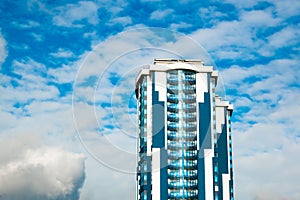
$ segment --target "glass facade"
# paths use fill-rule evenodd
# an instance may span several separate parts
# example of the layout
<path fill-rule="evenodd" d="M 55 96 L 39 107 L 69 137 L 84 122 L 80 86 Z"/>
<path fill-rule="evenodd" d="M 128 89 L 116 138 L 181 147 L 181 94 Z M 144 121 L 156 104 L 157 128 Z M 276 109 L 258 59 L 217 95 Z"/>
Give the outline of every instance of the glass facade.
<path fill-rule="evenodd" d="M 173 70 L 167 72 L 167 137 L 168 171 L 168 199 L 196 199 L 197 197 L 197 145 L 197 139 L 196 108 L 196 83 L 195 72 L 187 70 Z"/>
<path fill-rule="evenodd" d="M 149 183 L 147 175 L 148 176 L 149 175 L 148 170 L 147 155 L 146 157 L 147 149 L 147 77 L 144 77 L 141 84 L 140 83 L 139 92 L 139 96 L 138 100 L 139 112 L 139 154 L 138 167 L 139 187 L 139 191 L 138 191 L 141 198 L 140 199 L 144 200 L 148 199 L 147 196 L 147 191 L 150 188 L 148 183 Z"/>
<path fill-rule="evenodd" d="M 230 168 L 230 179 L 233 180 L 233 168 L 232 151 L 232 140 L 231 123 L 231 113 L 228 113 L 227 117 L 228 119 L 228 123 L 227 121 L 228 125 L 229 139 L 229 155 L 230 157 L 229 156 Z M 231 181 L 229 186 L 230 188 L 229 187 L 230 193 L 230 200 L 234 200 L 233 182 L 234 181 Z"/>

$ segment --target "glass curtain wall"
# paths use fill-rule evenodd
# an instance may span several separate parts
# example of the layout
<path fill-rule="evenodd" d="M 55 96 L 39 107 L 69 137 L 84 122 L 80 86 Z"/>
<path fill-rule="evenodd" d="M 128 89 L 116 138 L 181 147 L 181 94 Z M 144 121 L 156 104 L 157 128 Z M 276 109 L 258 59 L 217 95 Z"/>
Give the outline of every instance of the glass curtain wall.
<path fill-rule="evenodd" d="M 194 199 L 198 197 L 197 190 L 197 140 L 196 105 L 196 78 L 195 72 L 187 70 L 172 70 L 167 72 L 167 136 L 168 170 L 168 199 Z"/>
<path fill-rule="evenodd" d="M 140 176 L 139 183 L 140 187 L 139 189 L 140 199 L 145 200 L 143 199 L 147 199 L 147 188 L 150 187 L 146 184 L 148 183 L 147 178 L 147 162 L 145 158 L 146 158 L 147 146 L 147 79 L 148 78 L 144 77 L 139 89 L 139 96 L 138 101 L 139 109 L 139 135 L 140 139 L 139 146 L 139 151 L 138 170 L 139 171 L 138 175 Z"/>

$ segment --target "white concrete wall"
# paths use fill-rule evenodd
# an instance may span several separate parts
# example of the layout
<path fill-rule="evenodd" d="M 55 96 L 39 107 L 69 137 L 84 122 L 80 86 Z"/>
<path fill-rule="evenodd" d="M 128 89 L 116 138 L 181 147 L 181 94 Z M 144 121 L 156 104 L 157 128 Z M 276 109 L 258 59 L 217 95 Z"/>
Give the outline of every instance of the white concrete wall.
<path fill-rule="evenodd" d="M 147 156 L 151 156 L 152 136 L 152 81 L 150 76 L 147 76 Z"/>
<path fill-rule="evenodd" d="M 212 159 L 214 155 L 213 150 L 211 149 L 204 149 L 204 155 L 205 179 L 205 196 L 206 200 L 213 200 L 214 193 L 213 182 L 213 170 Z"/>
<path fill-rule="evenodd" d="M 160 165 L 160 148 L 153 148 L 152 159 L 152 194 L 152 199 L 155 200 L 160 200 Z"/>

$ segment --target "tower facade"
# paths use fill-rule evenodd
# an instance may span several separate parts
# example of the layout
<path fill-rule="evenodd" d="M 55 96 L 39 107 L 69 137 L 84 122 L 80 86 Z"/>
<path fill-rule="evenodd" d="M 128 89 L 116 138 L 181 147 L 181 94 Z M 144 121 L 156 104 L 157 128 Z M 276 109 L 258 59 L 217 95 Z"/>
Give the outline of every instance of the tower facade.
<path fill-rule="evenodd" d="M 224 101 L 215 93 L 218 77 L 218 72 L 214 70 L 212 66 L 206 66 L 200 61 L 155 59 L 154 64 L 144 67 L 136 78 L 136 95 L 138 102 L 138 108 L 139 128 L 137 148 L 138 153 L 137 164 L 137 199 L 144 200 L 191 199 L 196 200 L 234 200 L 233 186 L 232 150 L 231 127 L 230 119 L 233 107 L 228 101 Z"/>

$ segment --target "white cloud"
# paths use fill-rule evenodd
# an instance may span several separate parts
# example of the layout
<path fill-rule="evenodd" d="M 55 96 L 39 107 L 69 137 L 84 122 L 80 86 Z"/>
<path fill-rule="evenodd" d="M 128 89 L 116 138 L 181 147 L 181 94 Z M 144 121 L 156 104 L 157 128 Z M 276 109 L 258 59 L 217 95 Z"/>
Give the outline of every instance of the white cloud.
<path fill-rule="evenodd" d="M 46 72 L 46 67 L 44 64 L 36 62 L 36 61 L 30 58 L 24 58 L 26 59 L 18 60 L 14 60 L 12 65 L 13 67 L 13 72 L 17 74 L 22 76 L 22 78 L 27 78 L 25 77 L 33 75 L 37 77 L 42 77 Z"/>
<path fill-rule="evenodd" d="M 201 19 L 200 20 L 205 22 L 206 23 L 214 23 L 212 24 L 218 23 L 220 18 L 222 17 L 226 17 L 226 13 L 217 10 L 217 7 L 213 6 L 209 6 L 205 7 L 201 7 L 199 10 L 199 15 Z"/>
<path fill-rule="evenodd" d="M 269 43 L 265 41 L 265 39 L 260 37 L 259 34 L 267 29 L 267 28 L 274 27 L 282 23 L 282 19 L 279 18 L 273 15 L 272 10 L 254 10 L 250 11 L 241 11 L 239 20 L 215 22 L 213 27 L 209 28 L 199 29 L 190 35 L 195 39 L 208 50 L 215 59 L 245 59 L 250 60 L 256 57 L 258 53 L 264 56 L 271 56 L 275 53 L 275 49 Z M 256 51 L 252 51 L 254 48 Z"/>
<path fill-rule="evenodd" d="M 59 48 L 57 52 L 51 53 L 49 54 L 52 56 L 56 58 L 69 58 L 74 56 L 74 53 L 72 51 L 65 49 Z"/>
<path fill-rule="evenodd" d="M 234 65 L 229 68 L 222 71 L 222 77 L 228 87 L 239 85 L 244 79 L 251 78 L 257 79 L 258 78 L 259 80 L 252 84 L 252 88 L 247 88 L 247 86 L 242 86 L 238 88 L 240 92 L 254 91 L 259 91 L 267 88 L 272 90 L 275 89 L 275 86 L 282 83 L 287 87 L 291 83 L 296 82 L 299 77 L 298 73 L 294 73 L 298 71 L 297 67 L 298 60 L 288 59 L 276 59 L 278 60 L 273 60 L 269 63 L 265 65 L 255 65 L 251 67 L 245 68 L 247 67 L 241 67 Z M 254 85 L 258 83 L 260 85 Z"/>
<path fill-rule="evenodd" d="M 4 163 L 0 163 L 0 192 L 1 198 L 8 199 L 75 199 L 79 199 L 79 190 L 83 183 L 85 177 L 84 166 L 84 156 L 81 154 L 77 154 L 66 151 L 60 148 L 50 147 L 39 147 L 41 148 L 13 149 L 19 152 L 11 152 L 15 155 L 11 157 Z M 1 144 L 2 148 L 9 147 L 10 144 L 5 141 L 1 140 Z"/>
<path fill-rule="evenodd" d="M 117 24 L 122 24 L 120 25 L 125 26 L 131 24 L 132 24 L 132 20 L 131 17 L 125 16 L 127 17 L 116 17 L 111 19 L 107 24 L 110 26 Z"/>
<path fill-rule="evenodd" d="M 155 20 L 160 20 L 166 17 L 172 13 L 174 11 L 171 9 L 167 9 L 165 10 L 157 10 L 151 13 L 150 18 L 150 19 Z"/>
<path fill-rule="evenodd" d="M 12 22 L 13 25 L 18 28 L 25 29 L 29 29 L 40 26 L 40 23 L 36 21 L 30 20 L 29 20 L 24 23 L 18 23 L 14 21 L 15 22 Z"/>
<path fill-rule="evenodd" d="M 45 140 L 47 144 L 55 145 L 58 142 L 65 145 L 69 145 L 68 143 L 75 137 L 74 132 L 74 127 L 70 102 L 64 103 L 62 98 L 61 102 L 53 101 L 35 101 L 31 102 L 24 106 L 17 108 L 12 106 L 9 101 L 5 101 L 7 106 L 5 107 L 1 106 L 1 120 L 0 124 L 5 135 L 21 135 L 27 133 L 32 134 L 28 138 L 32 136 L 37 137 L 41 137 Z"/>
<path fill-rule="evenodd" d="M 5 60 L 8 54 L 6 47 L 6 42 L 1 33 L 0 34 L 0 68 L 2 64 Z"/>
<path fill-rule="evenodd" d="M 271 177 L 273 172 L 259 173 L 266 171 L 257 167 L 264 165 L 268 166 L 271 161 L 268 157 L 278 160 L 291 161 L 284 155 L 291 152 L 300 152 L 294 140 L 286 141 L 283 134 L 285 126 L 276 123 L 283 119 L 290 122 L 290 129 L 297 127 L 299 117 L 297 113 L 298 107 L 293 99 L 298 99 L 287 86 L 289 82 L 285 78 L 295 80 L 296 75 L 291 75 L 292 70 L 288 66 L 287 71 L 282 66 L 291 65 L 285 61 L 271 62 L 268 66 L 256 65 L 248 69 L 236 66 L 224 71 L 226 86 L 238 88 L 239 94 L 249 94 L 254 100 L 244 97 L 239 98 L 234 102 L 236 106 L 248 106 L 253 108 L 243 116 L 246 121 L 241 124 L 235 123 L 236 131 L 234 144 L 238 144 L 235 150 L 240 152 L 236 161 L 236 172 L 235 179 L 238 186 L 236 192 L 243 199 L 253 192 L 253 198 L 262 199 L 270 198 L 268 191 L 278 191 L 276 183 L 291 175 Z M 115 117 L 121 125 L 122 130 L 134 132 L 130 115 L 127 110 L 128 97 L 124 93 L 131 91 L 134 86 L 131 75 L 125 76 L 121 85 L 112 93 L 113 86 L 109 80 L 108 72 L 114 72 L 121 77 L 133 67 L 153 62 L 152 57 L 175 56 L 160 49 L 169 50 L 190 58 L 199 58 L 199 51 L 194 45 L 179 37 L 174 37 L 169 34 L 165 38 L 154 31 L 135 31 L 130 37 L 116 36 L 111 42 L 108 38 L 101 47 L 101 51 L 94 51 L 91 59 L 85 62 L 87 67 L 80 71 L 78 83 L 83 83 L 86 79 L 93 75 L 105 74 L 96 91 L 91 87 L 84 87 L 76 88 L 75 95 L 82 102 L 75 104 L 79 122 L 78 126 L 85 142 L 95 142 L 89 146 L 95 154 L 112 165 L 131 171 L 135 170 L 134 166 L 133 157 L 124 154 L 125 151 L 135 151 L 134 141 L 130 140 L 119 130 L 105 129 L 112 144 L 102 141 L 99 133 L 94 130 L 97 126 L 96 117 L 100 120 L 100 126 L 115 124 L 110 118 L 111 110 L 100 106 L 95 108 L 90 103 L 94 101 L 94 95 L 97 104 L 110 102 L 113 94 Z M 22 79 L 16 81 L 21 85 L 17 88 L 1 86 L 1 94 L 6 94 L 1 107 L 9 110 L 11 102 L 25 101 L 31 98 L 38 99 L 23 107 L 32 117 L 21 117 L 7 113 L 0 115 L 1 127 L 9 128 L 9 133 L 24 131 L 25 128 L 34 133 L 41 130 L 44 135 L 52 129 L 53 134 L 72 133 L 72 115 L 70 105 L 61 103 L 66 99 L 59 99 L 59 102 L 53 102 L 48 99 L 58 97 L 58 92 L 55 87 L 47 86 L 47 80 L 51 79 L 59 83 L 68 83 L 73 81 L 75 67 L 70 65 L 64 65 L 60 68 L 54 69 L 48 69 L 32 60 L 28 62 L 17 60 L 15 72 L 22 75 Z M 222 22 L 209 29 L 203 29 L 195 32 L 191 36 L 202 44 L 218 58 L 244 58 L 251 59 L 254 50 L 266 56 L 272 56 L 274 50 L 263 41 L 256 37 L 256 30 L 275 25 L 280 21 L 270 9 L 265 11 L 241 11 L 240 21 Z M 129 198 L 128 191 L 129 186 L 131 195 L 134 184 L 128 185 L 128 181 L 132 183 L 135 178 L 119 174 L 101 166 L 88 168 L 92 182 L 88 182 L 89 191 L 85 190 L 82 199 L 99 199 L 99 195 L 105 199 L 132 199 L 134 195 Z M 58 26 L 77 27 L 84 26 L 80 23 L 85 20 L 94 25 L 98 23 L 97 6 L 91 2 L 81 2 L 77 4 L 69 4 L 65 7 L 58 8 L 58 15 L 52 19 Z M 297 35 L 292 33 L 288 31 L 276 34 L 268 38 L 275 47 L 294 41 Z M 115 2 L 113 6 L 100 0 L 99 4 L 115 15 L 123 10 L 127 2 Z M 287 16 L 296 11 L 299 4 L 295 1 L 293 6 L 283 5 L 281 9 L 277 6 L 277 13 Z M 283 188 L 290 192 L 290 197 L 283 193 L 278 193 L 278 198 L 285 197 L 292 199 L 298 197 L 294 187 L 286 188 L 291 181 L 287 181 Z M 155 20 L 171 15 L 172 9 L 154 11 L 151 15 Z M 132 23 L 132 19 L 128 17 L 112 18 L 111 23 L 118 23 L 124 26 Z M 237 6 L 247 8 L 253 6 L 257 2 L 249 1 L 240 1 L 228 0 Z M 64 50 L 59 50 L 51 55 L 57 57 L 73 57 L 72 51 Z M 257 191 L 257 185 L 262 185 L 261 177 L 266 177 L 270 184 L 266 184 L 267 192 Z M 278 101 L 278 107 L 276 111 L 268 108 L 268 103 L 263 103 L 264 100 Z M 254 126 L 244 123 L 249 120 L 258 121 L 267 118 L 268 124 L 258 124 Z M 252 84 L 243 84 L 244 79 L 257 76 L 260 80 Z M 284 163 L 277 162 L 269 168 L 278 170 L 285 169 Z M 177 24 L 171 24 L 171 28 L 185 28 L 192 25 L 181 22 Z M 278 150 L 273 150 L 282 144 L 286 149 L 278 157 L 274 156 Z M 266 153 L 254 152 L 252 146 L 261 151 L 273 149 Z M 20 108 L 11 108 L 14 113 L 24 112 Z M 241 155 L 248 152 L 255 154 L 248 158 Z M 156 48 L 152 51 L 140 50 L 144 47 Z M 113 143 L 121 151 L 114 150 L 110 152 Z M 255 179 L 248 176 L 254 173 L 260 174 Z M 269 93 L 259 92 L 263 88 L 270 91 Z M 26 156 L 18 160 L 19 167 Z M 288 98 L 280 99 L 280 94 L 284 94 Z M 111 191 L 112 186 L 117 189 L 118 193 Z M 219 12 L 215 12 L 216 17 L 223 15 Z M 286 148 L 288 142 L 290 142 L 291 149 Z M 275 127 L 276 131 L 273 136 L 271 131 Z M 289 163 L 298 168 L 298 163 Z M 261 139 L 262 143 L 257 142 L 257 138 Z M 133 50 L 138 50 L 138 53 L 132 53 Z M 290 62 L 297 67 L 298 63 Z M 106 66 L 112 67 L 105 71 Z M 277 199 L 275 194 L 271 199 Z M 48 78 L 40 75 L 47 74 Z M 259 165 L 252 165 L 259 162 Z"/>
<path fill-rule="evenodd" d="M 2 129 L 7 135 L 14 134 L 30 133 L 40 135 L 49 136 L 51 140 L 53 135 L 60 139 L 69 140 L 74 131 L 73 124 L 71 101 L 71 95 L 67 95 L 63 97 L 59 97 L 59 90 L 54 86 L 48 84 L 50 74 L 47 69 L 46 66 L 31 59 L 15 60 L 12 67 L 14 73 L 21 77 L 10 77 L 0 74 L 1 83 L 0 87 L 1 95 L 0 105 L 2 114 L 0 122 Z M 61 71 L 52 71 L 51 78 L 60 83 L 62 82 L 69 81 L 71 72 L 67 66 L 66 69 L 62 68 Z M 50 143 L 55 142 L 53 141 L 47 141 Z"/>
<path fill-rule="evenodd" d="M 262 122 L 262 121 L 267 122 L 267 116 L 275 110 L 274 106 L 280 106 L 279 102 L 284 98 L 289 96 L 291 94 L 295 98 L 297 93 L 297 89 L 289 86 L 297 83 L 298 78 L 299 80 L 299 75 L 297 67 L 298 63 L 296 60 L 280 59 L 278 60 L 274 60 L 265 65 L 256 65 L 247 68 L 243 67 L 233 66 L 227 69 L 221 71 L 226 88 L 231 89 L 235 89 L 240 96 L 245 96 L 251 98 L 251 100 L 247 100 L 248 106 L 247 106 L 245 102 L 239 100 L 236 97 L 232 97 L 237 108 L 239 111 L 240 107 L 245 106 L 251 110 L 243 115 L 238 112 L 241 116 L 237 118 L 243 121 Z"/>
<path fill-rule="evenodd" d="M 298 15 L 300 7 L 300 3 L 296 0 L 291 0 L 287 1 L 283 0 L 266 0 L 265 3 L 269 3 L 271 6 L 274 14 L 278 16 L 278 17 L 282 19 L 286 19 L 292 16 L 294 16 Z M 246 9 L 244 10 L 252 8 L 259 3 L 261 3 L 259 1 L 247 0 L 242 1 L 236 0 L 225 0 L 226 3 L 229 3 L 233 5 L 239 9 L 239 10 Z"/>
<path fill-rule="evenodd" d="M 101 7 L 101 8 L 105 8 L 111 15 L 115 17 L 129 5 L 128 1 L 124 0 L 106 1 L 108 0 L 97 0 L 97 4 L 102 6 Z"/>
<path fill-rule="evenodd" d="M 283 1 L 285 0 L 269 0 L 270 3 L 274 3 L 276 6 L 276 13 L 279 17 L 284 18 L 288 18 L 292 16 L 297 16 L 299 13 L 300 5 L 299 1 L 295 0 Z"/>
<path fill-rule="evenodd" d="M 242 23 L 238 21 L 232 21 L 230 22 L 221 22 L 215 26 L 211 28 L 202 29 L 198 30 L 194 33 L 191 36 L 195 39 L 209 51 L 212 51 L 220 49 L 222 47 L 235 45 L 235 46 L 244 48 L 245 47 L 254 47 L 253 42 L 251 38 L 251 32 L 249 32 L 248 28 Z"/>
<path fill-rule="evenodd" d="M 43 41 L 44 37 L 43 39 L 43 35 L 35 33 L 33 33 L 31 34 L 33 38 L 37 41 Z"/>
<path fill-rule="evenodd" d="M 95 117 L 95 109 L 93 105 L 89 105 L 88 103 L 78 102 L 79 103 L 74 103 L 73 107 L 74 121 L 75 125 L 79 135 L 81 135 L 81 137 L 85 138 L 86 135 L 85 134 L 90 131 L 96 131 L 96 130 L 98 127 L 97 120 Z"/>
<path fill-rule="evenodd" d="M 162 0 L 141 0 L 141 2 L 160 2 Z"/>
<path fill-rule="evenodd" d="M 9 77 L 5 84 L 1 84 L 0 87 L 1 92 L 5 93 L 7 95 L 1 96 L 2 100 L 0 104 L 5 105 L 4 108 L 14 104 L 17 103 L 23 104 L 33 100 L 41 100 L 54 99 L 58 97 L 59 93 L 58 89 L 54 86 L 48 85 L 47 74 L 47 69 L 45 65 L 37 62 L 30 58 L 19 60 L 14 60 L 12 66 L 13 72 L 21 77 Z M 17 85 L 13 86 L 10 82 L 13 82 Z M 2 75 L 4 74 L 0 74 L 0 77 L 6 77 Z"/>
<path fill-rule="evenodd" d="M 54 86 L 46 85 L 42 85 L 45 83 L 41 82 L 40 85 L 36 85 L 39 81 L 40 80 L 38 79 L 34 79 L 36 77 L 32 76 L 27 76 L 28 79 L 32 78 L 33 80 L 33 81 L 27 83 L 27 81 L 25 80 L 21 80 L 13 79 L 11 80 L 17 81 L 20 86 L 14 87 L 10 85 L 10 86 L 6 87 L 0 86 L 1 93 L 2 92 L 6 94 L 6 95 L 1 96 L 2 102 L 1 100 L 0 104 L 4 106 L 3 108 L 7 108 L 10 104 L 11 105 L 18 103 L 22 104 L 34 100 L 47 100 L 51 99 L 56 98 L 58 97 L 59 93 L 58 89 Z M 42 81 L 44 81 L 43 79 L 39 79 Z"/>
<path fill-rule="evenodd" d="M 238 199 L 242 198 L 246 200 L 258 199 L 261 200 L 271 198 L 275 200 L 289 199 L 294 200 L 299 199 L 300 195 L 298 181 L 299 177 L 297 172 L 300 166 L 300 163 L 296 158 L 300 151 L 299 144 L 299 139 L 289 138 L 285 125 L 281 125 L 274 123 L 264 124 L 257 124 L 250 128 L 244 132 L 239 132 L 238 130 L 234 130 L 234 164 L 236 192 L 236 198 Z"/>
<path fill-rule="evenodd" d="M 99 198 L 104 199 L 114 199 L 131 200 L 136 198 L 135 189 L 136 191 L 135 184 L 136 174 L 131 174 L 121 173 L 117 172 L 102 165 L 98 162 L 93 159 L 90 156 L 87 160 L 86 171 L 86 180 L 81 193 L 80 200 L 98 200 Z M 128 158 L 124 158 L 123 162 L 128 162 Z"/>
<path fill-rule="evenodd" d="M 265 26 L 272 27 L 278 25 L 280 21 L 278 18 L 274 18 L 271 12 L 272 11 L 260 10 L 252 10 L 254 11 L 249 11 L 245 12 L 245 11 L 241 13 L 241 21 L 249 26 L 249 25 L 255 27 L 261 27 Z"/>
<path fill-rule="evenodd" d="M 270 44 L 271 45 L 278 48 L 282 47 L 286 47 L 295 44 L 299 39 L 300 35 L 299 28 L 297 27 L 289 26 L 291 27 L 286 27 L 281 30 L 282 31 L 277 32 L 267 38 Z"/>
<path fill-rule="evenodd" d="M 176 30 L 180 29 L 189 28 L 193 26 L 194 25 L 190 24 L 184 22 L 181 22 L 177 23 L 172 23 L 170 26 L 170 27 L 172 30 Z"/>
<path fill-rule="evenodd" d="M 107 39 L 94 49 L 82 62 L 81 68 L 78 71 L 78 75 L 74 85 L 73 100 L 73 111 L 78 132 L 87 148 L 98 159 L 106 163 L 112 168 L 123 171 L 130 172 L 135 172 L 135 149 L 136 125 L 135 109 L 129 108 L 129 103 L 135 87 L 135 78 L 138 72 L 143 65 L 153 63 L 153 58 L 166 57 L 180 57 L 192 58 L 196 55 L 200 55 L 207 59 L 204 54 L 201 55 L 202 50 L 200 46 L 188 37 L 175 32 L 157 28 L 151 29 L 143 29 L 129 30 Z M 88 83 L 91 78 L 96 79 Z"/>
<path fill-rule="evenodd" d="M 153 58 L 165 55 L 172 58 L 177 54 L 192 58 L 199 57 L 199 46 L 189 43 L 187 39 L 174 34 L 172 36 L 155 30 L 137 30 L 125 35 L 120 34 L 104 41 L 91 53 L 89 58 L 84 61 L 82 67 L 78 72 L 78 78 L 75 87 L 75 116 L 80 134 L 88 150 L 93 153 L 95 157 L 118 170 L 135 171 L 134 164 L 127 162 L 133 160 L 135 155 L 128 156 L 128 152 L 134 152 L 134 141 L 127 138 L 123 131 L 135 131 L 130 120 L 132 116 L 129 114 L 127 106 L 128 98 L 124 93 L 129 93 L 134 86 L 131 69 L 142 64 L 151 63 Z M 293 121 L 292 127 L 279 122 L 283 118 L 279 115 L 286 108 L 290 110 L 299 110 L 297 105 L 292 102 L 294 89 L 289 90 L 289 85 L 297 79 L 296 60 L 280 59 L 271 62 L 265 65 L 257 65 L 247 68 L 235 66 L 223 71 L 224 79 L 227 87 L 237 89 L 239 94 L 238 101 L 234 101 L 235 105 L 248 107 L 252 109 L 241 116 L 242 121 L 234 124 L 235 151 L 239 151 L 235 157 L 235 163 L 242 163 L 234 165 L 237 172 L 235 176 L 237 196 L 252 198 L 249 191 L 253 191 L 253 198 L 263 198 L 262 192 L 253 190 L 258 185 L 263 185 L 259 178 L 251 179 L 251 173 L 246 172 L 251 168 L 258 174 L 265 169 L 254 168 L 253 164 L 257 158 L 264 164 L 265 158 L 261 159 L 260 156 L 267 153 L 273 156 L 281 148 L 288 148 L 284 131 L 286 127 L 294 131 L 299 127 L 291 118 L 299 119 L 298 115 L 286 116 L 286 120 Z M 211 29 L 204 29 L 207 33 L 201 36 L 207 37 L 203 41 L 215 51 L 222 54 L 218 49 L 223 46 L 228 47 L 235 45 L 247 48 L 263 45 L 252 39 L 251 27 L 258 28 L 268 23 L 278 23 L 267 13 L 258 13 L 246 12 L 243 23 L 238 21 L 221 23 Z M 101 77 L 98 85 L 80 85 L 92 76 Z M 96 199 L 96 192 L 90 191 L 94 186 L 89 182 L 83 196 Z M 122 79 L 117 85 L 111 84 L 109 76 L 112 71 Z M 280 197 L 293 198 L 297 195 L 295 187 L 290 188 L 291 196 L 279 192 L 275 194 Z M 257 25 L 253 22 L 255 14 L 267 16 L 265 21 Z M 114 128 L 103 128 L 106 125 L 116 125 L 112 118 L 118 119 L 118 123 L 126 126 L 120 126 L 121 130 Z M 97 133 L 89 128 L 97 126 L 95 119 L 99 119 L 100 126 L 104 129 Z M 110 108 L 101 107 L 101 103 L 111 103 L 111 98 L 118 101 Z M 289 100 L 280 104 L 280 94 L 289 94 Z M 282 177 L 271 178 L 271 173 L 266 173 L 267 179 L 271 181 L 279 181 Z M 271 108 L 265 100 L 278 103 L 276 109 Z M 282 163 L 274 165 L 272 170 L 280 170 Z M 243 82 L 251 77 L 256 78 L 253 83 Z M 273 191 L 278 186 L 269 184 L 268 189 Z M 248 163 L 245 156 L 253 156 L 252 162 Z M 118 177 L 116 181 L 123 176 L 111 171 L 107 170 Z M 110 196 L 110 190 L 100 194 Z M 145 48 L 154 48 L 154 51 L 146 51 Z M 295 137 L 295 132 L 289 132 L 291 137 Z M 112 109 L 116 109 L 113 116 L 110 115 Z M 255 126 L 247 122 L 256 121 Z M 91 103 L 96 103 L 96 108 L 92 107 Z M 100 133 L 110 133 L 104 137 Z M 245 183 L 250 179 L 250 187 Z M 246 94 L 250 95 L 245 97 L 239 97 Z M 243 190 L 243 184 L 248 186 Z M 92 102 L 94 97 L 97 102 Z M 277 131 L 272 131 L 273 127 Z M 108 181 L 107 185 L 112 184 Z M 259 143 L 256 138 L 260 139 Z M 264 90 L 268 90 L 267 94 Z"/>
<path fill-rule="evenodd" d="M 233 136 L 235 184 L 236 198 L 249 200 L 256 199 L 260 200 L 271 198 L 276 200 L 287 199 L 299 199 L 300 195 L 299 191 L 297 171 L 300 166 L 300 162 L 294 158 L 300 153 L 299 142 L 299 132 L 300 126 L 297 121 L 299 118 L 300 103 L 295 99 L 299 99 L 299 89 L 296 85 L 299 79 L 299 62 L 295 59 L 278 59 L 264 65 L 254 65 L 251 67 L 245 67 L 233 66 L 222 71 L 222 76 L 227 88 L 237 90 L 236 95 L 230 97 L 235 107 L 234 117 L 238 122 L 233 123 Z M 243 107 L 248 107 L 247 112 L 243 111 Z M 264 188 L 256 187 L 263 184 Z"/>
<path fill-rule="evenodd" d="M 93 32 L 88 32 L 84 33 L 83 37 L 85 38 L 89 38 L 96 39 L 97 38 L 97 34 L 96 31 L 91 31 Z"/>
<path fill-rule="evenodd" d="M 62 67 L 58 68 L 50 68 L 48 71 L 48 75 L 54 82 L 59 83 L 71 83 L 75 80 L 76 76 L 76 73 L 77 67 L 71 64 L 69 65 L 62 65 Z"/>
<path fill-rule="evenodd" d="M 87 20 L 87 22 L 93 25 L 95 25 L 98 23 L 97 6 L 94 2 L 90 1 L 81 1 L 77 4 L 67 4 L 67 6 L 58 8 L 58 15 L 54 16 L 53 20 L 54 24 L 58 26 L 75 27 L 82 27 L 83 25 L 82 20 Z"/>

